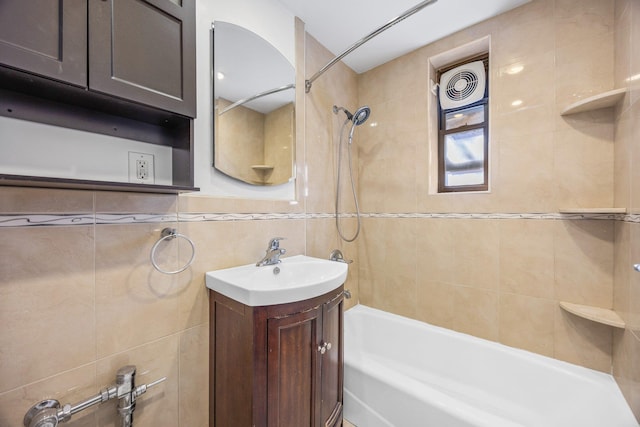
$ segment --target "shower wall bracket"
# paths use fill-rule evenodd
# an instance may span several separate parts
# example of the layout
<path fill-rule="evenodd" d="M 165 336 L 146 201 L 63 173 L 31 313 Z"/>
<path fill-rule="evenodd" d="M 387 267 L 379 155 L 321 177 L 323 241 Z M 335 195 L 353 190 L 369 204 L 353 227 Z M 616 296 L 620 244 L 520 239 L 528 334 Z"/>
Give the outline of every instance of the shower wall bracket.
<path fill-rule="evenodd" d="M 32 406 L 25 415 L 23 422 L 24 427 L 54 427 L 71 419 L 72 415 L 93 406 L 115 398 L 119 399 L 118 412 L 122 420 L 122 427 L 131 427 L 133 423 L 133 413 L 135 409 L 136 398 L 143 394 L 150 388 L 166 380 L 166 376 L 150 383 L 136 387 L 135 382 L 136 367 L 128 364 L 117 371 L 115 385 L 101 390 L 98 394 L 75 404 L 66 404 L 62 407 L 57 400 L 51 399 L 44 400 Z"/>

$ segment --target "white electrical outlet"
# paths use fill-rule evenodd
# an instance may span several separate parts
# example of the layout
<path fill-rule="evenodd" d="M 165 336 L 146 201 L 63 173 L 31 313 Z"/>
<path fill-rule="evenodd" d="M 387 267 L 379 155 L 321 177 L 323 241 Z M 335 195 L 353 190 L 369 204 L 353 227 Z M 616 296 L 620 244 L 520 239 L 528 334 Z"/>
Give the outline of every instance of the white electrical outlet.
<path fill-rule="evenodd" d="M 154 184 L 155 182 L 154 167 L 154 155 L 150 154 L 134 152 L 129 152 L 129 182 L 135 183 Z"/>

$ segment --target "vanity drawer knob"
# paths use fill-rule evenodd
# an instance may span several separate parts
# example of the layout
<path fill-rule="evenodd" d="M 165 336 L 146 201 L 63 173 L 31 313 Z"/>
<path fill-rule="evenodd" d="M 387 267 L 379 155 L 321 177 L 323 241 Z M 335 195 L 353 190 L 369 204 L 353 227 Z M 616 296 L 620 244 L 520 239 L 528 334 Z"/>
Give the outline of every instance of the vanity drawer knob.
<path fill-rule="evenodd" d="M 322 345 L 318 346 L 318 350 L 321 354 L 325 354 L 326 352 L 326 351 L 330 350 L 332 346 L 331 343 L 323 343 Z"/>

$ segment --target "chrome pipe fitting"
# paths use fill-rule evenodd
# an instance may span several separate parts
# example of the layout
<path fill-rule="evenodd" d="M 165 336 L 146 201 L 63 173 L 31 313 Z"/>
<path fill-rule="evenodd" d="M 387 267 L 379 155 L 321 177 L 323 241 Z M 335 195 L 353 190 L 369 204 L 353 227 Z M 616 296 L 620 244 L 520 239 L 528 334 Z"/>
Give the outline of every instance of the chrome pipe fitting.
<path fill-rule="evenodd" d="M 135 400 L 135 381 L 136 367 L 132 365 L 128 365 L 118 369 L 116 376 L 116 384 L 117 392 L 116 397 L 119 399 L 117 409 L 122 419 L 122 427 L 130 427 L 133 423 L 133 414 L 136 405 Z"/>
<path fill-rule="evenodd" d="M 25 415 L 23 421 L 23 425 L 26 427 L 56 427 L 59 421 L 58 412 L 60 409 L 60 404 L 57 400 L 49 399 L 37 403 L 30 408 Z"/>
<path fill-rule="evenodd" d="M 114 398 L 119 398 L 118 411 L 122 419 L 122 427 L 129 427 L 133 426 L 133 412 L 135 408 L 135 401 L 137 397 L 143 394 L 151 387 L 165 381 L 166 376 L 148 384 L 135 387 L 135 378 L 136 366 L 128 365 L 118 369 L 116 376 L 116 385 L 102 390 L 96 395 L 73 405 L 69 404 L 61 406 L 59 401 L 52 399 L 44 400 L 32 406 L 27 412 L 23 420 L 24 427 L 57 427 L 59 423 L 63 423 L 70 420 L 73 414 Z"/>

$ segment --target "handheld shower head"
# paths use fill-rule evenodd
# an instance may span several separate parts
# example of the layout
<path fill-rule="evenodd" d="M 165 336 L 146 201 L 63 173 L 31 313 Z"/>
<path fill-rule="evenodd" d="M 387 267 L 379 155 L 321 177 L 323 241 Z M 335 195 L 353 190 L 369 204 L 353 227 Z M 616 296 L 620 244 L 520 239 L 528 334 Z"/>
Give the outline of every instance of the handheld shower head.
<path fill-rule="evenodd" d="M 370 108 L 367 106 L 359 107 L 353 115 L 347 110 L 343 107 L 339 107 L 334 105 L 333 110 L 334 114 L 338 114 L 339 111 L 343 111 L 346 115 L 348 120 L 352 121 L 355 125 L 359 125 L 365 122 L 368 118 L 370 114 Z"/>
<path fill-rule="evenodd" d="M 368 118 L 370 114 L 370 108 L 367 106 L 363 106 L 358 109 L 353 115 L 352 121 L 353 121 L 356 126 L 360 125 L 365 122 Z"/>
<path fill-rule="evenodd" d="M 339 235 L 345 242 L 352 242 L 358 237 L 361 227 L 361 221 L 359 205 L 354 183 L 352 161 L 351 155 L 352 151 L 352 139 L 356 127 L 366 122 L 371 112 L 370 108 L 366 105 L 359 108 L 352 114 L 342 107 L 338 107 L 334 105 L 332 110 L 336 115 L 340 111 L 344 111 L 347 117 L 342 126 L 340 132 L 340 137 L 337 149 L 338 153 L 338 157 L 336 190 L 335 211 L 336 227 Z M 343 142 L 343 135 L 348 122 L 352 122 L 349 134 L 347 150 L 349 158 L 349 172 L 351 180 L 351 188 L 356 211 L 357 224 L 357 228 L 353 237 L 347 238 L 343 233 L 340 224 L 340 198 L 341 181 Z"/>
<path fill-rule="evenodd" d="M 338 114 L 339 111 L 343 111 L 346 115 L 348 120 L 353 122 L 350 132 L 349 137 L 349 143 L 351 144 L 354 132 L 355 127 L 360 125 L 364 123 L 368 118 L 371 111 L 369 107 L 365 105 L 357 109 L 353 115 L 349 111 L 342 107 L 338 107 L 334 105 L 333 110 L 334 114 Z"/>

